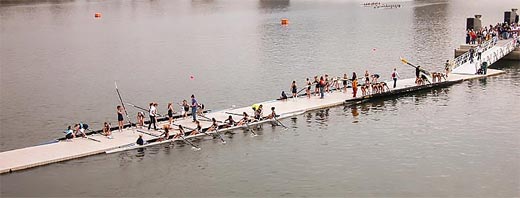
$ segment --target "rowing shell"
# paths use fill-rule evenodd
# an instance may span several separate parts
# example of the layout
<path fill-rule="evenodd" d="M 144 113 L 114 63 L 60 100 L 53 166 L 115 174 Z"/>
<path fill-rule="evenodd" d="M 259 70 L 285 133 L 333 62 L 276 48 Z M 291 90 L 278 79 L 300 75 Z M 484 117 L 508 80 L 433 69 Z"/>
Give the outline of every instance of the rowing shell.
<path fill-rule="evenodd" d="M 117 148 L 106 151 L 104 152 L 108 154 L 120 152 L 147 147 L 176 141 L 183 141 L 183 139 L 181 138 L 177 138 L 175 139 L 173 138 L 168 140 L 158 141 L 142 145 L 138 145 L 135 143 L 128 144 Z M 300 111 L 296 112 L 281 114 L 278 118 L 274 119 L 268 119 L 255 122 L 249 123 L 249 126 L 254 126 L 265 123 L 270 122 L 276 122 L 276 119 L 280 119 L 292 117 L 303 114 L 306 111 Z M 246 124 L 239 126 L 235 126 L 217 130 L 219 131 L 214 131 L 210 132 L 202 133 L 185 137 L 186 139 L 190 139 L 203 136 L 219 133 L 242 128 L 247 128 Z M 153 139 L 152 139 L 148 141 L 153 141 L 159 139 L 157 138 Z"/>

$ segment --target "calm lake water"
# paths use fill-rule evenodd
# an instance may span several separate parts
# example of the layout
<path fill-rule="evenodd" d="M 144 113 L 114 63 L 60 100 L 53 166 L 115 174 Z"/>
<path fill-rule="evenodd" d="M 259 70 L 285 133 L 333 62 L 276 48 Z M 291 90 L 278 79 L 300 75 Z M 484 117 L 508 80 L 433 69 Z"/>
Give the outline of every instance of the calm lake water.
<path fill-rule="evenodd" d="M 367 70 L 382 74 L 386 80 L 396 66 L 402 77 L 413 77 L 415 71 L 399 62 L 401 56 L 432 70 L 441 70 L 444 61 L 453 57 L 453 49 L 464 42 L 465 18 L 478 14 L 483 14 L 483 25 L 502 21 L 503 12 L 520 6 L 516 0 L 490 1 L 483 0 L 423 1 L 400 1 L 401 9 L 377 9 L 361 7 L 357 1 L 219 0 L 168 1 L 160 0 L 122 1 L 2 1 L 0 5 L 0 104 L 3 112 L 0 116 L 0 152 L 35 145 L 61 136 L 65 126 L 82 121 L 98 129 L 104 121 L 116 122 L 115 106 L 120 104 L 113 85 L 116 80 L 124 100 L 143 106 L 152 101 L 158 102 L 160 111 L 165 112 L 167 102 L 186 100 L 192 93 L 210 109 L 225 109 L 232 105 L 245 106 L 277 97 L 281 90 L 288 90 L 291 80 L 302 82 L 307 77 L 325 73 L 337 75 Z M 143 152 L 135 151 L 89 157 L 0 176 L 1 197 L 22 196 L 99 196 L 238 197 L 372 197 L 520 197 L 520 115 L 520 92 L 516 91 L 520 85 L 520 61 L 502 61 L 493 66 L 508 72 L 504 75 L 461 83 L 448 87 L 373 102 L 356 106 L 343 106 L 312 112 L 282 122 L 291 128 L 286 130 L 265 125 L 255 138 L 238 130 L 232 135 L 227 135 L 228 143 L 224 145 L 212 140 L 197 142 L 203 149 L 197 152 L 184 145 L 150 147 Z M 289 18 L 289 26 L 279 26 L 280 18 Z M 100 19 L 93 18 L 95 12 L 103 13 Z M 128 108 L 132 116 L 138 111 Z"/>

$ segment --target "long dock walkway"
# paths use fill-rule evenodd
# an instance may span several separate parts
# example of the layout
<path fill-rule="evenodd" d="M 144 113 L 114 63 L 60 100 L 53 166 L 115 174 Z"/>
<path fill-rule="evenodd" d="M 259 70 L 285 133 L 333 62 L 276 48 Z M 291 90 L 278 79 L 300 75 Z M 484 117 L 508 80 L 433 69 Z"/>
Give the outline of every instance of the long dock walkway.
<path fill-rule="evenodd" d="M 99 134 L 91 135 L 87 138 L 76 138 L 71 141 L 59 141 L 52 143 L 19 149 L 3 152 L 0 153 L 0 173 L 6 173 L 67 160 L 103 153 L 115 149 L 127 146 L 134 143 L 139 135 L 143 135 L 144 141 L 155 139 L 162 134 L 160 131 L 148 130 L 134 127 L 124 129 L 122 132 L 112 131 L 113 140 Z M 505 72 L 499 70 L 489 69 L 485 75 L 475 75 L 474 69 L 474 65 L 468 62 L 464 63 L 461 61 L 449 76 L 446 81 L 425 85 L 417 86 L 414 78 L 397 80 L 397 87 L 387 92 L 380 94 L 370 95 L 362 97 L 359 90 L 357 98 L 352 97 L 352 90 L 350 87 L 346 93 L 339 91 L 326 94 L 324 99 L 314 96 L 310 98 L 302 97 L 294 99 L 290 98 L 286 101 L 276 100 L 257 103 L 263 104 L 265 113 L 269 113 L 271 107 L 275 107 L 277 114 L 284 114 L 309 111 L 340 105 L 350 102 L 363 102 L 380 96 L 391 95 L 395 95 L 428 88 L 445 86 L 466 80 L 478 78 L 483 78 L 504 73 Z M 491 64 L 505 56 L 509 45 L 516 45 L 516 41 L 509 40 L 488 48 L 481 57 L 487 57 Z M 226 119 L 230 115 L 245 112 L 251 115 L 254 113 L 250 106 L 233 109 L 228 109 L 207 113 L 205 117 L 214 118 L 221 121 Z M 191 128 L 195 128 L 195 125 L 190 118 L 175 120 L 174 124 L 179 124 Z M 209 127 L 212 122 L 200 120 L 203 128 Z M 240 120 L 240 116 L 233 115 L 235 120 Z M 160 126 L 168 122 L 161 122 L 157 124 Z M 392 82 L 387 82 L 388 85 L 392 85 Z"/>

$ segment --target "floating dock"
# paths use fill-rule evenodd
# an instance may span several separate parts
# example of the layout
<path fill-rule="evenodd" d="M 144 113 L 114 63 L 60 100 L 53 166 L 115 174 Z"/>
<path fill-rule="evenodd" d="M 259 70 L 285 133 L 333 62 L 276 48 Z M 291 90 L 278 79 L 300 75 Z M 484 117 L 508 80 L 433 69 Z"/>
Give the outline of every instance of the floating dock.
<path fill-rule="evenodd" d="M 84 138 L 76 138 L 71 141 L 57 141 L 46 144 L 3 152 L 0 153 L 0 173 L 7 173 L 38 166 L 99 154 L 106 153 L 130 146 L 134 144 L 139 135 L 142 135 L 145 141 L 157 139 L 163 132 L 132 127 L 127 128 L 120 132 L 116 130 L 112 132 L 113 139 L 109 139 L 99 134 L 88 135 L 90 139 Z M 358 97 L 352 97 L 352 90 L 350 87 L 346 93 L 339 91 L 326 94 L 324 99 L 314 96 L 309 99 L 305 97 L 301 97 L 294 99 L 290 97 L 287 101 L 275 100 L 257 103 L 263 104 L 265 114 L 269 113 L 271 107 L 276 107 L 277 114 L 282 115 L 280 118 L 295 112 L 303 112 L 326 108 L 351 103 L 356 104 L 369 101 L 372 99 L 398 95 L 415 91 L 447 86 L 467 80 L 486 77 L 506 73 L 500 70 L 488 69 L 486 75 L 475 75 L 476 68 L 474 63 L 461 59 L 456 62 L 455 67 L 447 79 L 441 82 L 417 86 L 414 78 L 408 79 L 402 79 L 397 81 L 397 87 L 383 93 L 361 96 L 361 91 L 358 91 Z M 504 56 L 514 49 L 517 45 L 516 41 L 510 40 L 489 47 L 481 56 L 488 60 L 490 65 Z M 207 113 L 205 116 L 209 118 L 215 118 L 220 121 L 224 120 L 231 114 L 235 120 L 239 120 L 242 116 L 233 115 L 245 112 L 253 116 L 253 110 L 249 107 L 241 107 L 243 108 L 228 109 Z M 195 125 L 189 117 L 185 119 L 178 119 L 174 121 L 175 124 L 182 125 L 189 128 L 195 128 Z M 209 127 L 212 123 L 201 119 L 201 124 L 203 128 Z M 167 121 L 158 122 L 158 127 L 168 123 Z M 171 131 L 170 135 L 175 134 L 177 131 Z M 386 82 L 390 87 L 393 82 Z M 187 136 L 187 139 L 194 137 Z"/>

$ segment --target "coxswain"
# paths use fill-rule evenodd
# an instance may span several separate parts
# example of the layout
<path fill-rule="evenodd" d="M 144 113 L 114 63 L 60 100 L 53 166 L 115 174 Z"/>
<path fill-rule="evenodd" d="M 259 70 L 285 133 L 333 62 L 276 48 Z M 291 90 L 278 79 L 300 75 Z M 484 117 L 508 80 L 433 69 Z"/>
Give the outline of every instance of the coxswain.
<path fill-rule="evenodd" d="M 82 136 L 86 138 L 86 135 L 84 131 L 87 129 L 88 129 L 89 126 L 88 125 L 83 123 L 78 123 L 80 124 L 75 124 L 74 126 L 75 136 L 77 136 L 78 132 L 80 132 Z"/>
<path fill-rule="evenodd" d="M 142 134 L 139 134 L 139 136 L 136 142 L 136 144 L 141 146 L 144 145 L 144 141 L 142 137 Z"/>

